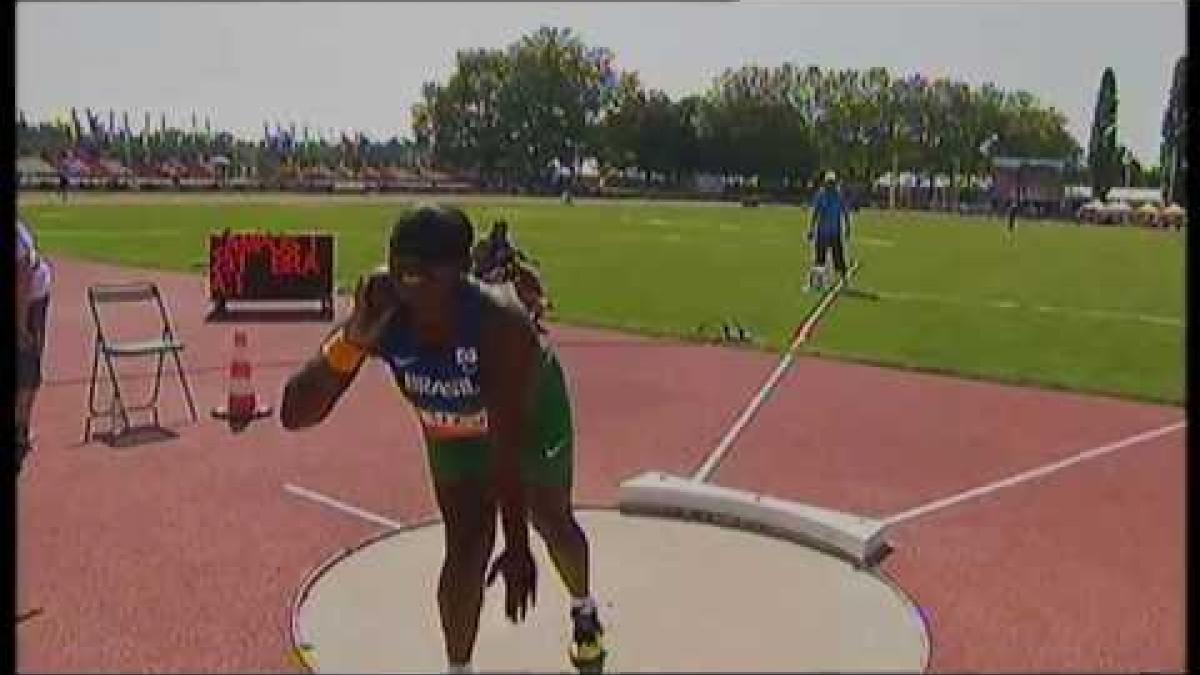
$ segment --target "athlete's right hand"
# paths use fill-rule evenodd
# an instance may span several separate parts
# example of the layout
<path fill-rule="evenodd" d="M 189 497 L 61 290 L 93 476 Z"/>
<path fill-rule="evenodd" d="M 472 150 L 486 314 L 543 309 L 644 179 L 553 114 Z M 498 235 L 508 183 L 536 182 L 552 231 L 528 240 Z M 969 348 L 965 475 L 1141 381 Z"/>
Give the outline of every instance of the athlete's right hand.
<path fill-rule="evenodd" d="M 396 310 L 398 301 L 390 277 L 381 273 L 376 273 L 366 277 L 360 277 L 356 285 L 354 306 L 352 312 L 345 325 L 344 332 L 345 339 L 367 350 L 376 349 L 384 331 Z"/>

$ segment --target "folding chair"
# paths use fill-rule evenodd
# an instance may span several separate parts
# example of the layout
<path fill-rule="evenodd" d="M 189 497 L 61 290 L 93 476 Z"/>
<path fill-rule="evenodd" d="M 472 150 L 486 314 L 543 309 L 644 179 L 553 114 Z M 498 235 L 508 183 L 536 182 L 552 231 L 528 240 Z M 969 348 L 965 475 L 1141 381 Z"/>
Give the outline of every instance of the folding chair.
<path fill-rule="evenodd" d="M 116 436 L 131 429 L 129 415 L 131 411 L 151 410 L 155 427 L 159 425 L 158 402 L 165 360 L 168 354 L 174 359 L 177 372 L 193 421 L 199 421 L 191 392 L 179 354 L 185 346 L 175 335 L 160 291 L 156 284 L 148 282 L 92 285 L 88 289 L 88 299 L 96 330 L 88 400 L 88 415 L 85 421 L 84 442 L 90 441 L 93 420 L 100 417 L 110 417 L 110 432 Z M 142 340 L 112 341 L 107 337 L 101 320 L 99 306 L 120 303 L 145 303 L 151 301 L 156 304 L 162 328 L 157 336 Z M 158 356 L 153 389 L 148 402 L 137 405 L 127 405 L 122 394 L 116 367 L 117 358 Z M 113 396 L 106 407 L 97 407 L 97 379 L 100 361 L 103 357 Z"/>

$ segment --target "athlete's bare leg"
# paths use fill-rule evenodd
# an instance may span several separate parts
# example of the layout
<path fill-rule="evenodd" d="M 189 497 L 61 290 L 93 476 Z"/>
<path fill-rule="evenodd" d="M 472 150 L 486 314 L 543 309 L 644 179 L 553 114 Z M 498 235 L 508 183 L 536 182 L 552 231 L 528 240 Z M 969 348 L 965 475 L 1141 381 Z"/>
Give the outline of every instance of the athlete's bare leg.
<path fill-rule="evenodd" d="M 496 521 L 496 505 L 478 480 L 435 483 L 435 491 L 445 528 L 445 556 L 438 583 L 438 602 L 445 641 L 447 661 L 451 666 L 462 666 L 470 662 L 477 634 L 484 589 L 484 574 L 494 546 Z"/>
<path fill-rule="evenodd" d="M 590 593 L 590 575 L 589 544 L 582 528 L 575 517 L 570 501 L 570 487 L 559 488 L 532 486 L 527 491 L 534 527 L 546 543 L 550 556 L 571 598 L 572 640 L 570 650 L 571 661 L 582 672 L 597 672 L 602 669 L 606 654 L 602 641 L 603 629 L 598 617 L 598 609 Z"/>
<path fill-rule="evenodd" d="M 540 486 L 529 486 L 527 493 L 531 511 L 531 520 L 536 530 L 546 543 L 549 554 L 563 582 L 572 598 L 577 599 L 587 598 L 590 594 L 589 581 L 589 546 L 585 533 L 575 517 L 570 501 L 570 488 L 556 488 Z"/>

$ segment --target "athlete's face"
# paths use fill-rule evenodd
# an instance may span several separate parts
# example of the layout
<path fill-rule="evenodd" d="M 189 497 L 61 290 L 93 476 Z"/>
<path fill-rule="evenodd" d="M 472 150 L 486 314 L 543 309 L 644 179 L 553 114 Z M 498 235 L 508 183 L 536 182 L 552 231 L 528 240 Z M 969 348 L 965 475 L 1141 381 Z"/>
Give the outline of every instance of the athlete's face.
<path fill-rule="evenodd" d="M 430 263 L 410 256 L 400 255 L 391 257 L 389 265 L 389 273 L 402 299 L 415 308 L 436 310 L 445 306 L 445 302 L 461 275 L 461 265 L 454 263 Z"/>

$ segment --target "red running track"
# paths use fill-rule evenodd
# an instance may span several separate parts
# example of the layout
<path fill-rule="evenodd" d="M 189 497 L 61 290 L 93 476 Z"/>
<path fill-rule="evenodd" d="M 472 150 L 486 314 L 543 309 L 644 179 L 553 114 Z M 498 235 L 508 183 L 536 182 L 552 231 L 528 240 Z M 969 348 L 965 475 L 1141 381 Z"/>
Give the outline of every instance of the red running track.
<path fill-rule="evenodd" d="M 316 563 L 373 532 L 376 527 L 283 491 L 285 483 L 302 486 L 402 522 L 429 517 L 433 506 L 415 426 L 381 368 L 369 368 L 324 426 L 290 434 L 268 419 L 235 436 L 206 414 L 223 399 L 232 325 L 204 323 L 203 281 L 198 277 L 136 271 L 60 259 L 51 313 L 47 375 L 34 420 L 39 447 L 22 474 L 19 498 L 19 613 L 42 610 L 17 628 L 20 671 L 256 672 L 298 670 L 287 656 L 288 604 L 302 578 Z M 900 525 L 888 569 L 932 618 L 933 670 L 1182 669 L 1182 434 L 1174 434 Z M 1176 409 L 1025 390 L 801 358 L 719 469 L 716 481 L 837 508 L 885 515 L 1180 418 Z M 631 337 L 610 332 L 555 327 L 552 333 L 570 377 L 579 432 L 577 501 L 610 505 L 620 480 L 649 469 L 689 475 L 721 437 L 777 360 L 770 354 Z M 92 331 L 84 300 L 85 284 L 152 277 L 163 287 L 188 350 L 185 359 L 204 419 L 188 424 L 172 375 L 164 392 L 165 423 L 178 437 L 122 448 L 80 443 Z M 247 324 L 258 392 L 272 404 L 292 367 L 311 354 L 328 324 Z"/>
<path fill-rule="evenodd" d="M 285 432 L 275 420 L 263 420 L 236 436 L 206 414 L 223 401 L 233 326 L 204 323 L 203 281 L 198 277 L 143 272 L 59 259 L 48 337 L 47 378 L 34 416 L 38 447 L 22 475 L 19 499 L 19 611 L 43 610 L 18 628 L 20 671 L 259 672 L 293 668 L 287 655 L 288 604 L 306 572 L 334 551 L 366 537 L 374 527 L 283 491 L 291 483 L 402 521 L 428 517 L 434 510 L 415 424 L 381 367 L 368 368 L 324 425 L 305 433 Z M 768 354 L 626 337 L 608 331 L 553 329 L 574 392 L 578 419 L 578 500 L 587 503 L 612 503 L 620 480 L 650 467 L 681 471 L 695 463 L 732 420 L 742 397 L 772 360 Z M 153 277 L 162 286 L 187 350 L 184 357 L 203 417 L 199 424 L 187 423 L 181 395 L 171 374 L 163 391 L 164 421 L 179 437 L 125 448 L 80 443 L 93 329 L 85 304 L 86 284 Z M 313 353 L 328 324 L 248 324 L 252 361 L 276 365 L 256 367 L 253 380 L 261 396 L 274 403 L 291 368 Z M 131 335 L 146 322 L 121 323 Z M 696 410 L 724 411 L 699 419 Z"/>
<path fill-rule="evenodd" d="M 897 524 L 888 539 L 895 549 L 883 566 L 925 610 L 932 624 L 931 672 L 1004 671 L 1047 672 L 1102 670 L 1178 671 L 1184 669 L 1184 430 L 1180 430 L 1077 463 L 1045 476 L 1008 487 Z M 874 517 L 883 518 L 1076 455 L 1183 419 L 1180 409 L 804 358 L 799 359 L 713 477 L 713 482 Z"/>

